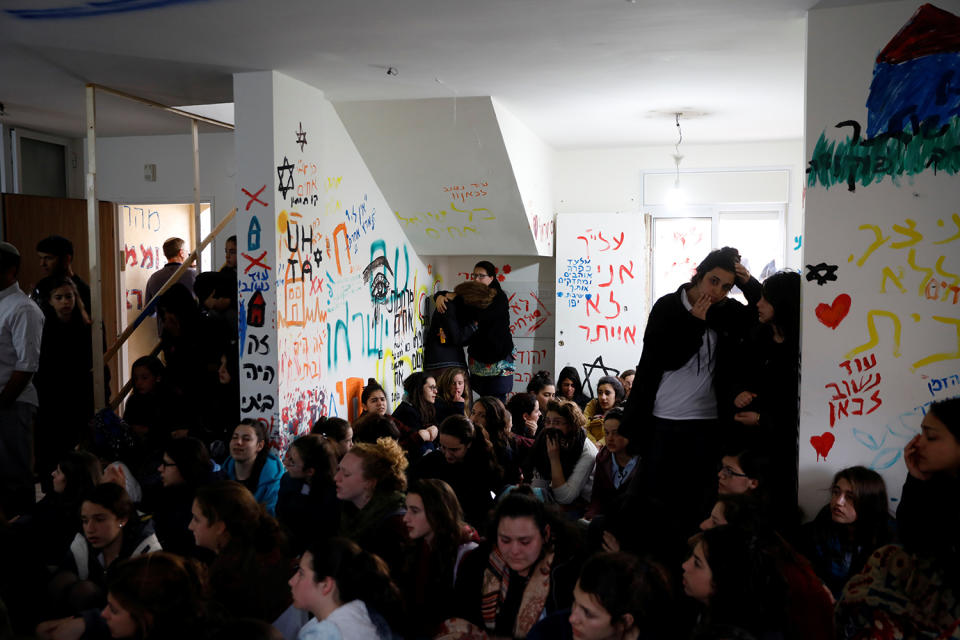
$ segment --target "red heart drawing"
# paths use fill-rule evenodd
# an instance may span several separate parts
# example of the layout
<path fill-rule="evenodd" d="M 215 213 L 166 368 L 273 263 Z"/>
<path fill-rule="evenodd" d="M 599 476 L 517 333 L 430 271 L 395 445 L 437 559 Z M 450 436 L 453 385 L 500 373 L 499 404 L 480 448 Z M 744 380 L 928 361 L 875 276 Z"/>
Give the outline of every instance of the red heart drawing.
<path fill-rule="evenodd" d="M 830 432 L 826 432 L 819 436 L 813 436 L 809 439 L 811 444 L 817 452 L 817 459 L 818 463 L 821 456 L 825 460 L 835 441 L 834 435 Z"/>
<path fill-rule="evenodd" d="M 852 302 L 851 297 L 847 294 L 839 294 L 830 306 L 824 303 L 819 304 L 815 309 L 815 313 L 820 322 L 831 329 L 835 329 L 846 316 L 850 310 Z"/>

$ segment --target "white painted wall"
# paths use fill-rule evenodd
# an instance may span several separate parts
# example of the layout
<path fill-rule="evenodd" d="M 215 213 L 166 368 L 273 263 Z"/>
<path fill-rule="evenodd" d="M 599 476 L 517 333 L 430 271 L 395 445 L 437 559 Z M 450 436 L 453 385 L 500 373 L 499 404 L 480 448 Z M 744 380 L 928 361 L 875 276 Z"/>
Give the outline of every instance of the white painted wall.
<path fill-rule="evenodd" d="M 506 108 L 496 100 L 491 100 L 501 131 L 520 195 L 521 202 L 531 230 L 538 254 L 542 256 L 553 256 L 554 232 L 553 185 L 553 150 L 538 137 Z"/>
<path fill-rule="evenodd" d="M 644 212 L 641 174 L 646 171 L 672 170 L 675 150 L 671 144 L 654 146 L 607 149 L 562 150 L 555 153 L 553 174 L 555 209 L 558 213 Z M 684 142 L 680 149 L 683 156 L 682 169 L 732 169 L 789 168 L 791 173 L 786 228 L 787 266 L 798 269 L 802 262 L 802 251 L 794 250 L 796 237 L 801 235 L 802 224 L 803 188 L 806 164 L 801 140 L 700 145 Z"/>
<path fill-rule="evenodd" d="M 193 203 L 193 179 L 192 136 L 186 134 L 169 136 L 103 137 L 97 139 L 97 191 L 99 199 L 122 203 Z M 199 136 L 200 180 L 201 202 L 212 202 L 214 226 L 241 201 L 236 183 L 236 165 L 233 132 L 203 134 Z M 229 226 L 213 242 L 213 265 L 204 265 L 204 269 L 220 267 L 223 257 L 223 241 L 235 232 Z M 144 181 L 144 168 L 146 164 L 157 164 L 157 182 Z M 82 147 L 82 171 L 86 173 L 86 141 Z M 85 197 L 81 192 L 77 197 Z"/>
<path fill-rule="evenodd" d="M 537 254 L 537 250 L 524 209 L 524 204 L 505 144 L 504 136 L 490 97 L 469 98 L 344 102 L 334 105 L 409 238 L 422 255 L 477 252 L 487 255 Z M 539 190 L 524 197 L 540 199 Z"/>

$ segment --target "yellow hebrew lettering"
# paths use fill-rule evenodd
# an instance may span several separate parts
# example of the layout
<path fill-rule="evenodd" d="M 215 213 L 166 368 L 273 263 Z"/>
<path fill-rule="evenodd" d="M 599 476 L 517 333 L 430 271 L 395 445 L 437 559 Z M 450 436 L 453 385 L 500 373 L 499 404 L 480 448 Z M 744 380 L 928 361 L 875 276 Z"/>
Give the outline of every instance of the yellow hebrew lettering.
<path fill-rule="evenodd" d="M 879 344 L 879 337 L 876 326 L 875 317 L 880 316 L 889 318 L 893 324 L 894 331 L 893 335 L 894 343 L 893 353 L 894 357 L 900 357 L 901 322 L 898 316 L 890 311 L 880 310 L 870 310 L 867 315 L 867 323 L 869 336 L 870 338 L 868 342 L 848 352 L 844 357 L 849 360 L 858 354 L 874 348 Z"/>

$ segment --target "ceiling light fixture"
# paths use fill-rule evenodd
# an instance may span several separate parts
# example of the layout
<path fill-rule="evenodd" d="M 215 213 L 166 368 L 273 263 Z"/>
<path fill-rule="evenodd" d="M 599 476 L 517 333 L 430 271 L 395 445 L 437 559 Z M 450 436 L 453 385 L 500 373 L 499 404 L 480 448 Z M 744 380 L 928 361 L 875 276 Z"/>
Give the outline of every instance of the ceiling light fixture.
<path fill-rule="evenodd" d="M 675 164 L 675 180 L 673 188 L 668 193 L 666 199 L 668 205 L 675 206 L 679 206 L 684 204 L 686 200 L 685 195 L 681 189 L 680 184 L 680 165 L 684 156 L 680 153 L 680 146 L 683 140 L 682 129 L 680 123 L 681 112 L 675 112 L 675 122 L 678 135 L 678 139 L 675 145 L 675 152 L 672 156 Z"/>

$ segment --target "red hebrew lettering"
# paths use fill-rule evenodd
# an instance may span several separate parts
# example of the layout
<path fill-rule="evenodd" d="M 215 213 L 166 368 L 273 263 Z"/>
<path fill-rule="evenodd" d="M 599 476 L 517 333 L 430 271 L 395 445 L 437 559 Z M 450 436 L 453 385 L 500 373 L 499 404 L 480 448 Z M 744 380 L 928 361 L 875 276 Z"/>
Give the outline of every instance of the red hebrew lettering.
<path fill-rule="evenodd" d="M 879 390 L 875 390 L 873 394 L 870 396 L 870 400 L 871 400 L 875 403 L 873 407 L 869 409 L 866 413 L 870 414 L 882 405 L 882 401 L 879 396 Z"/>
<path fill-rule="evenodd" d="M 590 308 L 593 307 L 593 310 L 597 313 L 599 313 L 599 297 L 595 296 L 591 296 L 591 298 L 585 300 L 586 304 L 587 316 L 590 317 Z"/>
<path fill-rule="evenodd" d="M 602 283 L 598 285 L 601 287 L 609 287 L 613 280 L 614 276 L 613 267 L 612 265 L 607 265 L 609 266 L 610 278 L 607 283 Z M 597 265 L 597 270 L 599 274 L 601 271 L 601 266 Z"/>
<path fill-rule="evenodd" d="M 613 319 L 619 316 L 621 310 L 621 306 L 614 298 L 614 293 L 611 289 L 609 299 L 610 297 L 610 302 L 617 306 L 616 314 L 611 315 L 604 316 L 608 319 Z"/>
<path fill-rule="evenodd" d="M 619 270 L 619 277 L 622 285 L 624 282 L 624 277 L 623 277 L 625 270 L 630 279 L 634 279 L 633 272 L 634 265 L 631 259 L 629 269 L 624 265 L 620 265 Z"/>
<path fill-rule="evenodd" d="M 615 237 L 614 239 L 614 243 L 615 241 L 616 245 L 613 250 L 615 251 L 619 249 L 623 243 L 624 241 L 624 232 L 621 232 L 620 235 L 619 242 Z"/>
<path fill-rule="evenodd" d="M 636 344 L 636 326 L 631 326 L 624 329 L 624 342 L 629 336 L 631 343 Z"/>
<path fill-rule="evenodd" d="M 137 259 L 136 248 L 132 246 L 125 246 L 125 259 L 128 266 L 135 267 L 137 266 L 138 261 Z"/>

